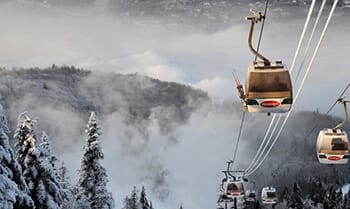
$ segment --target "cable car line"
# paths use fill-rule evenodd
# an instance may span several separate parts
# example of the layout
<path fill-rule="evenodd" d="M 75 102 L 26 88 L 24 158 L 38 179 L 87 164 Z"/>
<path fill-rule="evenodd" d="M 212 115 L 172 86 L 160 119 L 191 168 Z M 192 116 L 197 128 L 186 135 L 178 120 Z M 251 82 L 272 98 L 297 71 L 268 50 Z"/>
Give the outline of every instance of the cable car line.
<path fill-rule="evenodd" d="M 268 4 L 269 0 L 266 0 L 265 2 L 264 17 L 262 21 L 262 24 L 259 36 L 257 47 L 257 52 L 259 52 L 261 41 L 264 27 L 265 23 L 266 16 L 267 12 Z M 255 61 L 254 59 L 255 63 L 257 60 L 257 56 L 255 56 Z"/>
<path fill-rule="evenodd" d="M 316 131 L 316 129 L 318 126 L 320 122 L 318 121 L 316 125 L 312 128 L 304 138 L 304 140 L 307 140 L 310 136 L 315 129 Z M 338 97 L 339 98 L 343 98 L 344 95 L 350 86 L 350 84 L 349 82 L 342 92 Z M 333 105 L 331 105 L 327 112 L 326 111 L 325 115 L 328 115 L 334 107 L 336 103 L 337 104 L 339 100 L 338 98 Z M 283 162 L 275 169 L 274 169 L 275 171 L 274 172 L 279 170 L 281 166 L 283 166 L 285 162 Z M 288 162 L 291 157 L 290 155 L 285 161 L 287 161 Z M 300 143 L 304 141 L 302 141 L 298 143 Z M 296 145 L 299 146 L 298 144 Z"/>
<path fill-rule="evenodd" d="M 312 12 L 314 8 L 315 2 L 317 0 L 313 0 L 311 5 L 305 22 L 303 31 L 300 38 L 297 49 L 294 56 L 292 63 L 292 66 L 290 70 L 290 74 L 292 72 L 294 68 L 294 64 L 299 53 L 300 48 L 304 38 L 304 36 L 308 27 Z M 276 116 L 277 115 L 274 115 L 270 123 L 269 127 L 266 132 L 263 140 L 255 156 L 250 164 L 247 169 L 248 172 L 254 164 L 255 166 L 256 162 L 261 158 L 256 158 L 257 156 L 261 156 L 261 149 L 265 141 L 267 136 L 269 133 L 274 120 Z M 273 129 L 274 131 L 279 121 L 281 117 L 281 115 L 279 115 L 278 120 Z M 267 145 L 271 139 L 271 136 L 269 139 Z M 263 150 L 267 149 L 266 148 L 266 146 L 265 146 Z M 274 132 L 271 133 L 271 134 L 272 135 Z"/>
<path fill-rule="evenodd" d="M 308 66 L 305 74 L 299 88 L 297 93 L 295 97 L 295 101 L 296 100 L 301 92 L 303 86 L 308 75 L 310 71 L 317 54 L 324 37 L 326 31 L 329 25 L 331 19 L 335 10 L 338 0 L 335 0 L 333 4 L 332 8 L 328 17 L 325 25 L 322 32 L 317 45 L 315 49 L 311 59 Z"/>
<path fill-rule="evenodd" d="M 346 92 L 349 88 L 350 87 L 350 83 L 349 82 L 338 98 L 342 98 Z M 329 113 L 334 107 L 337 103 L 337 100 L 329 109 L 326 114 L 330 114 Z"/>
<path fill-rule="evenodd" d="M 270 132 L 272 125 L 273 124 L 276 117 L 276 114 L 274 114 L 272 118 L 268 128 L 262 141 L 260 144 L 260 145 L 257 152 L 256 153 L 253 159 L 246 170 L 247 171 L 248 171 L 254 166 L 256 161 L 260 158 L 257 157 L 260 156 L 261 150 L 262 150 L 266 140 L 269 132 Z M 265 143 L 268 144 L 268 143 L 269 142 Z"/>
<path fill-rule="evenodd" d="M 311 16 L 315 5 L 316 0 L 312 0 L 312 2 L 309 9 L 307 17 L 305 21 L 302 33 L 300 37 L 298 45 L 295 53 L 294 56 L 290 70 L 290 73 L 292 73 L 294 66 L 295 63 L 301 47 L 306 31 L 308 27 Z M 250 168 L 251 170 L 252 165 L 255 164 L 256 159 L 257 161 L 256 157 L 260 155 L 260 152 L 263 145 L 265 141 L 267 136 L 269 133 L 274 120 L 276 116 L 274 113 L 272 120 L 271 118 L 271 121 L 269 127 L 266 132 L 263 140 L 254 158 L 247 169 L 247 172 Z M 278 124 L 275 124 L 275 128 L 277 125 Z M 280 119 L 280 116 L 279 117 Z"/>
<path fill-rule="evenodd" d="M 265 134 L 263 141 L 262 141 L 258 150 L 253 159 L 246 170 L 247 172 L 251 169 L 253 165 L 256 165 L 257 160 L 261 158 L 257 156 L 261 156 L 261 149 L 265 150 L 271 139 L 274 132 L 272 132 L 270 137 L 264 148 L 265 149 L 261 148 L 264 146 L 266 139 L 270 132 L 272 126 L 276 116 L 275 113 L 272 118 L 268 128 Z M 297 57 L 298 56 L 301 45 L 304 38 L 305 33 L 308 27 L 311 15 L 315 5 L 316 0 L 313 0 L 309 9 L 309 11 L 305 22 L 303 31 L 300 38 L 296 52 L 295 52 L 292 66 L 290 70 L 290 74 L 293 70 L 293 67 Z M 277 122 L 274 126 L 273 130 L 275 130 L 278 124 Z M 278 120 L 278 122 L 281 117 L 280 115 Z"/>
<path fill-rule="evenodd" d="M 254 163 L 252 167 L 254 168 L 252 169 L 251 167 L 249 171 L 247 168 L 246 172 L 246 176 L 248 176 L 252 173 L 251 172 L 256 170 L 265 159 L 274 145 L 274 140 L 269 147 L 268 145 L 269 145 L 274 133 L 276 132 L 276 128 L 278 127 L 280 119 L 283 116 L 279 115 L 274 127 L 269 137 L 268 141 L 265 145 L 262 151 L 259 153 L 259 157 L 258 158 Z M 262 157 L 266 150 L 268 146 L 269 148 L 264 157 Z M 262 161 L 261 159 L 262 158 Z"/>
<path fill-rule="evenodd" d="M 240 140 L 243 127 L 243 125 L 245 117 L 246 111 L 243 111 L 242 118 L 241 122 L 238 136 L 236 142 L 234 153 L 233 157 L 232 162 L 235 163 L 236 158 L 239 145 L 239 142 Z"/>
<path fill-rule="evenodd" d="M 272 138 L 272 136 L 275 132 L 278 125 L 279 121 L 282 116 L 280 115 L 273 129 L 268 141 L 262 150 L 261 152 L 261 149 L 264 144 L 263 142 L 260 147 L 260 152 L 258 151 L 256 157 L 259 159 L 264 155 L 263 159 L 257 164 L 258 160 L 257 159 L 250 167 L 254 167 L 253 169 L 249 170 L 247 170 L 246 176 L 248 176 L 255 172 L 262 164 L 265 160 L 268 155 L 271 151 L 280 135 L 290 115 L 291 111 L 289 111 L 282 124 L 277 134 L 265 155 L 264 154 L 265 151 Z M 311 60 L 305 73 L 302 81 L 296 95 L 295 100 L 297 100 L 299 96 L 308 75 L 310 71 L 312 65 L 314 61 L 327 29 L 330 21 L 335 9 L 335 5 L 337 4 L 338 0 L 336 0 L 334 3 L 326 23 L 323 30 L 320 38 L 312 56 Z M 241 124 L 239 135 L 237 141 L 236 147 L 234 155 L 234 159 L 236 158 L 237 150 L 239 145 L 239 141 L 241 134 L 245 114 L 243 114 Z M 275 118 L 275 114 L 272 120 L 266 133 L 266 139 L 269 131 L 270 131 Z M 267 59 L 263 59 L 266 64 Z M 252 25 L 251 28 L 254 24 L 254 21 L 252 21 Z M 297 54 L 298 54 L 298 52 L 299 48 L 296 53 Z M 295 63 L 295 59 L 292 62 Z M 250 48 L 252 48 L 251 45 Z M 300 46 L 297 47 L 300 48 Z M 307 22 L 309 21 L 308 19 Z M 303 39 L 302 37 L 301 40 Z M 294 68 L 294 64 L 293 65 Z"/>
<path fill-rule="evenodd" d="M 336 7 L 338 0 L 335 0 L 332 7 L 320 37 L 317 45 L 315 49 L 304 76 L 297 93 L 295 97 L 295 102 L 300 94 L 306 79 L 311 69 L 311 67 L 315 59 L 325 34 Z M 280 135 L 289 117 L 293 107 L 292 107 L 290 111 L 287 114 L 279 130 L 270 147 L 265 155 L 258 165 L 253 169 L 246 174 L 246 176 L 248 176 L 255 172 L 262 164 L 272 149 Z M 271 136 L 269 137 L 272 137 L 272 133 Z M 278 116 L 281 117 L 281 116 L 282 115 Z"/>
<path fill-rule="evenodd" d="M 303 137 L 306 139 L 310 138 L 309 137 L 312 133 L 318 126 L 320 122 L 318 121 L 316 125 L 310 130 L 306 136 L 307 137 Z M 346 92 L 349 88 L 350 87 L 350 83 L 349 82 L 342 92 L 338 97 L 338 98 L 342 98 Z M 328 110 L 325 114 L 328 115 L 333 109 L 338 102 L 338 100 L 334 102 L 334 103 Z"/>
<path fill-rule="evenodd" d="M 263 140 L 256 154 L 247 169 L 243 173 L 243 175 L 235 175 L 230 166 L 236 159 L 237 153 L 239 146 L 239 142 L 245 118 L 245 110 L 243 113 L 238 136 L 235 147 L 233 159 L 228 165 L 228 169 L 225 173 L 226 179 L 222 183 L 221 189 L 222 193 L 221 195 L 233 198 L 236 209 L 237 200 L 236 197 L 244 195 L 244 191 L 242 179 L 251 175 L 262 165 L 271 151 L 277 141 L 289 118 L 294 106 L 288 110 L 287 115 L 279 115 L 277 120 L 275 123 L 276 117 L 275 113 L 272 118 Z M 310 60 L 294 99 L 294 103 L 298 99 L 315 59 L 331 19 L 334 13 L 338 0 L 335 0 L 328 17 L 317 44 L 312 54 L 311 60 Z M 338 102 L 342 102 L 344 106 L 346 116 L 344 120 L 333 129 L 333 134 L 342 134 L 342 138 L 346 138 L 347 142 L 340 141 L 338 136 L 337 142 L 332 142 L 332 146 L 336 146 L 337 150 L 343 149 L 347 143 L 347 146 L 349 143 L 346 134 L 339 129 L 348 119 L 348 115 L 346 103 L 350 101 L 346 101 L 342 99 L 338 99 Z M 264 65 L 270 65 L 271 63 L 269 60 L 258 53 L 258 49 L 255 52 L 251 44 L 251 38 L 253 29 L 255 22 L 260 21 L 262 17 L 264 22 L 265 18 L 262 15 L 251 10 L 255 15 L 251 25 L 251 30 L 249 36 L 249 47 L 255 54 L 255 60 L 259 57 L 264 61 Z M 305 61 L 306 56 L 311 44 L 312 39 L 324 7 L 325 0 L 323 0 L 322 5 L 319 12 L 305 51 L 299 70 L 295 79 L 295 83 L 299 76 Z M 297 57 L 299 53 L 301 45 L 303 41 L 307 26 L 309 23 L 311 14 L 316 0 L 313 0 L 304 27 L 292 64 L 290 71 L 290 73 L 293 71 Z M 238 79 L 235 78 L 241 99 L 247 95 L 241 94 L 240 90 L 244 90 Z M 327 156 L 327 160 L 339 160 L 334 158 L 338 156 Z M 341 95 L 345 94 L 350 85 L 349 83 Z M 346 158 L 346 163 L 350 155 L 344 155 L 340 158 Z M 260 34 L 258 47 L 259 48 L 263 26 L 262 28 Z M 336 103 L 328 110 L 327 114 L 332 110 Z M 283 117 L 285 118 L 280 126 L 280 119 Z M 322 163 L 320 159 L 321 154 L 317 154 L 321 163 Z M 277 134 L 272 141 L 272 139 L 277 130 Z M 344 161 L 339 162 L 341 165 Z M 237 180 L 237 176 L 239 176 L 239 180 Z M 320 131 L 320 135 L 323 136 Z M 237 187 L 239 184 L 241 187 Z M 225 206 L 226 208 L 226 201 Z"/>
<path fill-rule="evenodd" d="M 297 48 L 295 52 L 294 56 L 290 69 L 290 73 L 292 73 L 294 69 L 294 66 L 302 44 L 306 31 L 308 27 L 309 22 L 314 8 L 316 1 L 317 0 L 312 0 L 312 2 L 310 6 L 306 20 L 304 24 L 304 27 L 301 35 L 299 41 Z"/>
<path fill-rule="evenodd" d="M 224 172 L 226 177 L 223 181 L 221 185 L 221 189 L 222 193 L 221 197 L 232 197 L 236 206 L 236 200 L 237 202 L 236 196 L 244 196 L 245 194 L 243 187 L 243 180 L 246 180 L 244 176 L 243 176 L 245 171 L 241 171 L 237 177 L 230 169 L 232 164 L 235 163 L 239 146 L 239 143 L 241 136 L 246 113 L 246 111 L 243 111 L 242 118 L 237 139 L 236 142 L 232 161 L 228 162 L 227 172 Z M 268 0 L 266 0 L 265 9 L 264 15 L 263 15 L 252 10 L 251 11 L 255 15 L 252 17 L 250 33 L 248 40 L 250 49 L 255 53 L 255 61 L 259 55 L 259 58 L 264 59 L 264 63 L 270 65 L 270 61 L 266 58 L 259 54 L 258 50 L 260 46 L 264 24 L 262 26 L 259 37 L 259 41 L 257 51 L 254 50 L 252 46 L 252 35 L 255 23 L 259 21 L 263 20 L 263 24 L 265 21 L 265 15 L 267 10 L 268 4 Z M 233 75 L 237 85 L 237 89 L 240 95 L 240 98 L 243 100 L 245 96 L 244 94 L 243 85 L 241 85 L 237 76 L 236 77 L 234 72 Z M 219 202 L 224 199 L 219 197 Z M 241 190 L 237 189 L 238 186 Z"/>
<path fill-rule="evenodd" d="M 256 62 L 259 52 L 260 45 L 261 43 L 262 35 L 264 27 L 268 5 L 269 0 L 266 0 L 265 3 L 264 14 L 258 13 L 258 15 L 256 21 L 258 21 L 262 19 L 262 24 L 259 36 L 255 59 Z M 243 111 L 243 113 L 240 127 L 238 136 L 237 138 L 232 161 L 235 162 L 241 136 L 241 134 L 245 117 L 245 112 L 247 111 Z M 239 83 L 238 75 L 237 77 L 233 71 L 233 75 L 235 80 L 237 84 L 237 88 L 239 92 L 241 100 L 242 98 L 243 100 L 244 94 L 243 85 Z M 251 39 L 255 22 L 255 21 L 256 20 L 252 21 L 250 33 L 249 38 L 249 45 L 251 49 L 251 50 L 255 50 L 252 47 L 251 42 L 252 44 Z M 252 10 L 250 11 L 253 12 L 254 15 L 257 13 Z"/>
<path fill-rule="evenodd" d="M 230 169 L 236 159 L 246 113 L 243 111 L 241 122 L 238 135 L 234 149 L 233 159 L 228 164 L 227 171 L 225 173 L 226 178 L 222 180 L 221 189 L 222 202 L 225 202 L 225 209 L 227 201 L 234 202 L 235 208 L 237 208 L 237 198 L 245 195 L 243 184 L 243 180 L 255 172 L 264 162 L 277 141 L 289 118 L 294 106 L 288 109 L 287 115 L 279 115 L 276 122 L 276 114 L 273 114 L 273 116 L 260 146 L 253 159 L 245 171 L 234 171 Z M 255 55 L 255 59 L 253 67 L 254 71 L 257 58 L 258 57 L 263 60 L 263 68 L 257 68 L 262 71 L 266 69 L 266 66 L 277 65 L 282 63 L 272 63 L 265 57 L 259 54 L 259 50 L 264 26 L 266 11 L 267 13 L 268 0 L 266 0 L 265 11 L 263 15 L 252 10 L 254 17 L 246 18 L 247 20 L 251 20 L 251 28 L 248 39 L 249 43 L 249 47 Z M 298 99 L 308 76 L 321 44 L 337 4 L 339 0 L 335 0 L 316 47 L 315 48 L 296 94 L 294 102 Z M 326 0 L 323 0 L 310 36 L 307 45 L 303 58 L 295 79 L 294 84 L 298 79 L 302 69 L 311 44 L 312 40 L 325 5 Z M 308 15 L 292 62 L 292 66 L 288 75 L 293 71 L 310 19 L 316 0 L 312 0 Z M 257 22 L 262 20 L 263 23 L 260 32 L 257 50 L 253 49 L 251 40 L 254 26 Z M 240 83 L 237 76 L 234 75 L 235 79 L 240 96 L 243 102 L 247 102 L 248 94 L 244 95 L 243 87 Z M 344 106 L 346 116 L 344 120 L 333 129 L 333 132 L 340 130 L 339 128 L 347 121 L 348 115 L 346 103 L 350 101 L 345 101 L 342 99 L 338 99 L 338 102 L 342 102 Z M 350 86 L 349 83 L 341 95 L 344 95 Z M 334 146 L 338 146 L 337 150 L 340 149 L 341 142 L 337 142 Z M 328 110 L 327 114 L 332 110 L 336 103 Z M 285 117 L 281 125 L 280 123 L 281 117 Z M 276 132 L 278 133 L 272 141 L 272 138 Z M 218 203 L 221 202 L 219 197 Z M 350 158 L 348 154 L 346 158 Z M 225 197 L 229 199 L 224 199 Z"/>
<path fill-rule="evenodd" d="M 328 0 L 323 0 L 321 5 L 317 16 L 315 22 L 310 36 L 305 50 L 304 55 L 303 57 L 300 65 L 296 76 L 294 82 L 294 86 L 296 82 L 297 81 L 302 69 L 307 55 L 315 32 L 319 21 L 323 12 L 325 5 L 327 1 Z"/>

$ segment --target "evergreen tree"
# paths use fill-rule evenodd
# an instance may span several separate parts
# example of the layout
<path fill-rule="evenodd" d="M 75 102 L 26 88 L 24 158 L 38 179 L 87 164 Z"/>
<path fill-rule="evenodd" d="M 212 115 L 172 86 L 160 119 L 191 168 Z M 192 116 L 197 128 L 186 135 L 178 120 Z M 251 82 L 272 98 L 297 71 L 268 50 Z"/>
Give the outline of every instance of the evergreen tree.
<path fill-rule="evenodd" d="M 77 204 L 77 208 L 82 209 L 110 209 L 114 207 L 114 201 L 111 194 L 107 190 L 106 185 L 108 181 L 107 174 L 105 168 L 99 163 L 103 158 L 103 153 L 98 140 L 101 133 L 100 129 L 97 123 L 96 113 L 92 112 L 88 122 L 86 131 L 87 133 L 87 143 L 84 147 L 84 152 L 80 170 L 79 169 L 80 175 L 77 187 L 77 192 L 76 196 Z"/>
<path fill-rule="evenodd" d="M 301 192 L 300 188 L 296 182 L 294 182 L 293 189 L 290 199 L 290 201 L 288 205 L 288 207 L 296 209 L 303 209 L 303 202 L 301 196 Z"/>
<path fill-rule="evenodd" d="M 8 137 L 6 133 L 8 130 L 6 122 L 6 118 L 3 112 L 2 106 L 0 104 L 0 203 L 1 209 L 34 209 L 34 203 L 30 196 L 27 194 L 28 190 L 27 186 L 23 177 L 22 170 L 19 164 L 15 159 L 15 155 L 13 150 L 10 145 Z"/>
<path fill-rule="evenodd" d="M 77 196 L 76 202 L 74 206 L 75 209 L 91 209 L 91 201 L 86 195 L 82 194 L 78 195 L 80 196 Z"/>
<path fill-rule="evenodd" d="M 336 195 L 336 191 L 334 187 L 332 185 L 329 190 L 328 197 L 328 205 L 329 209 L 336 209 L 337 204 Z"/>
<path fill-rule="evenodd" d="M 130 205 L 130 209 L 139 209 L 138 198 L 138 194 L 137 196 L 138 191 L 136 187 L 135 185 L 131 193 L 130 198 L 130 202 L 129 200 Z"/>
<path fill-rule="evenodd" d="M 74 208 L 75 203 L 74 192 L 73 188 L 69 182 L 69 177 L 67 174 L 67 168 L 65 167 L 63 162 L 61 162 L 61 165 L 58 171 L 59 171 L 58 173 L 60 177 L 60 184 L 62 188 L 63 192 L 63 198 L 62 202 L 61 209 L 69 209 Z"/>
<path fill-rule="evenodd" d="M 285 187 L 282 193 L 281 197 L 281 201 L 286 202 L 288 201 L 289 196 L 289 192 L 287 187 Z"/>
<path fill-rule="evenodd" d="M 326 195 L 324 194 L 326 194 L 326 190 L 325 190 L 321 181 L 321 180 L 320 176 L 316 181 L 315 188 L 313 192 L 312 199 L 314 202 L 316 206 L 319 203 L 323 204 Z"/>
<path fill-rule="evenodd" d="M 346 193 L 344 196 L 343 203 L 341 208 L 344 209 L 346 209 L 348 202 L 348 198 Z"/>
<path fill-rule="evenodd" d="M 183 206 L 181 204 L 179 209 L 183 209 Z"/>
<path fill-rule="evenodd" d="M 130 199 L 127 195 L 123 200 L 123 205 L 122 209 L 130 209 Z"/>
<path fill-rule="evenodd" d="M 328 198 L 324 198 L 323 201 L 323 209 L 330 209 L 329 206 Z"/>
<path fill-rule="evenodd" d="M 39 145 L 40 151 L 40 157 L 41 161 L 45 161 L 48 163 L 49 163 L 53 170 L 53 173 L 55 176 L 60 185 L 61 181 L 61 178 L 58 172 L 58 164 L 59 160 L 56 155 L 52 150 L 52 149 L 49 136 L 47 135 L 45 131 L 43 131 L 40 140 L 40 147 Z M 61 186 L 62 198 L 65 196 L 65 195 L 63 190 Z"/>
<path fill-rule="evenodd" d="M 337 209 L 341 209 L 343 204 L 343 194 L 341 189 L 339 189 L 336 193 L 336 207 Z"/>
<path fill-rule="evenodd" d="M 350 186 L 349 189 L 348 193 L 344 196 L 343 209 L 350 209 Z"/>
<path fill-rule="evenodd" d="M 138 196 L 139 190 L 138 190 L 135 185 L 132 190 L 130 196 L 126 196 L 123 201 L 123 209 L 153 209 L 152 204 L 152 202 L 147 200 L 144 186 L 143 185 L 140 195 L 140 199 Z"/>
<path fill-rule="evenodd" d="M 140 199 L 141 209 L 150 209 L 148 199 L 147 201 L 145 189 L 143 185 L 142 187 L 140 197 Z"/>
<path fill-rule="evenodd" d="M 41 150 L 40 151 L 41 157 L 42 157 L 50 163 L 52 167 L 55 171 L 56 174 L 58 174 L 57 169 L 58 158 L 52 150 L 50 141 L 49 136 L 45 133 L 47 132 L 42 132 L 41 140 L 40 145 Z M 58 177 L 59 179 L 59 174 Z"/>
<path fill-rule="evenodd" d="M 29 193 L 33 200 L 35 205 L 36 209 L 59 209 L 62 201 L 62 190 L 60 186 L 57 178 L 57 174 L 49 162 L 44 158 L 42 158 L 41 149 L 38 144 L 36 136 L 34 132 L 33 127 L 35 121 L 29 118 L 27 115 L 21 114 L 18 123 L 16 131 L 14 135 L 14 139 L 17 140 L 16 146 L 16 158 L 19 163 L 22 167 L 23 171 L 23 175 L 29 189 Z"/>

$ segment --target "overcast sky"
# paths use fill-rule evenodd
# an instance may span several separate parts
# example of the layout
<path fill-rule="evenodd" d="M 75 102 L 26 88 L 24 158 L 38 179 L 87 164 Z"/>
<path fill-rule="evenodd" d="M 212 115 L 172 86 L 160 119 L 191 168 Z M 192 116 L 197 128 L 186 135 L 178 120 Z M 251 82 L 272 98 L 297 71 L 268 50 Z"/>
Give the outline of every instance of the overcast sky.
<path fill-rule="evenodd" d="M 43 67 L 66 64 L 84 68 L 89 70 L 122 73 L 138 73 L 168 81 L 173 81 L 194 86 L 209 92 L 210 97 L 219 100 L 239 101 L 231 73 L 234 68 L 244 83 L 247 67 L 253 62 L 253 57 L 248 50 L 247 39 L 249 24 L 241 17 L 236 18 L 242 20 L 240 24 L 228 25 L 217 30 L 208 32 L 195 26 L 176 24 L 163 25 L 154 21 L 148 22 L 143 20 L 135 21 L 122 20 L 106 13 L 95 14 L 77 10 L 71 11 L 39 6 L 5 4 L 0 5 L 0 65 L 10 67 Z M 168 181 L 171 187 L 176 187 L 166 202 L 156 201 L 155 208 L 160 209 L 176 208 L 182 203 L 185 208 L 198 209 L 215 207 L 217 185 L 221 177 L 218 173 L 224 166 L 221 162 L 226 161 L 233 147 L 224 146 L 233 139 L 225 136 L 231 136 L 232 125 L 237 127 L 239 120 L 235 120 L 227 125 L 228 118 L 224 116 L 210 118 L 204 122 L 200 114 L 192 118 L 189 125 L 179 130 L 179 143 L 176 149 L 158 150 L 156 154 L 147 157 L 161 159 L 160 166 L 171 165 L 166 167 L 170 173 Z M 297 110 L 318 110 L 325 113 L 350 80 L 350 72 L 348 68 L 350 24 L 344 11 L 337 13 L 332 21 L 299 101 L 294 105 Z M 282 60 L 287 68 L 290 66 L 306 16 L 298 16 L 292 19 L 280 21 L 278 15 L 267 19 L 261 50 L 273 60 Z M 119 180 L 111 177 L 111 186 L 117 201 L 116 208 L 120 208 L 120 199 L 131 190 L 133 184 L 136 180 L 128 173 L 136 171 L 122 160 L 118 160 L 118 167 L 111 165 L 116 155 L 106 155 L 109 172 L 118 176 Z M 216 148 L 202 150 L 197 141 L 202 138 L 209 139 L 220 138 L 215 130 L 220 130 L 223 139 L 213 142 L 213 140 L 201 140 L 202 146 Z M 105 140 L 111 140 L 108 120 L 103 123 L 105 130 Z M 65 153 L 64 158 L 69 160 L 78 156 L 73 153 Z M 159 134 L 155 128 L 152 144 L 158 142 Z M 114 147 L 105 147 L 107 153 L 115 153 Z M 335 108 L 334 114 L 342 115 L 342 108 Z M 79 167 L 79 161 L 70 163 L 70 167 Z M 115 116 L 111 116 L 109 120 L 118 121 Z M 205 156 L 216 156 L 212 159 L 207 157 L 203 162 Z M 209 167 L 216 172 L 207 172 Z M 174 175 L 180 169 L 183 173 Z M 195 125 L 201 122 L 201 128 Z M 197 178 L 205 174 L 206 178 Z M 217 156 L 217 152 L 224 153 Z"/>
<path fill-rule="evenodd" d="M 28 9 L 24 6 L 16 7 L 7 5 L 1 7 L 1 18 L 2 32 L 0 36 L 0 65 L 7 66 L 34 67 L 32 66 L 46 67 L 54 63 L 60 65 L 64 64 L 73 65 L 91 70 L 99 70 L 126 73 L 132 73 L 136 72 L 168 81 L 174 81 L 195 86 L 209 92 L 211 96 L 220 98 L 238 100 L 237 94 L 234 89 L 231 72 L 235 68 L 244 83 L 247 66 L 252 62 L 252 56 L 248 50 L 246 41 L 250 23 L 244 21 L 242 16 L 236 18 L 242 20 L 240 24 L 229 25 L 216 31 L 206 32 L 195 27 L 168 24 L 164 25 L 149 21 L 141 20 L 137 23 L 119 19 L 106 13 L 95 14 L 77 11 L 71 12 L 66 10 L 32 6 Z M 346 44 L 350 29 L 347 15 L 338 15 L 333 20 L 331 24 L 302 95 L 302 105 L 297 105 L 296 108 L 313 110 L 317 108 L 321 111 L 327 109 L 339 93 L 349 81 L 349 73 L 346 62 L 350 44 Z M 291 63 L 303 25 L 305 17 L 299 16 L 292 19 L 280 21 L 278 17 L 271 15 L 271 19 L 267 19 L 261 50 L 272 60 L 282 60 L 288 68 Z"/>

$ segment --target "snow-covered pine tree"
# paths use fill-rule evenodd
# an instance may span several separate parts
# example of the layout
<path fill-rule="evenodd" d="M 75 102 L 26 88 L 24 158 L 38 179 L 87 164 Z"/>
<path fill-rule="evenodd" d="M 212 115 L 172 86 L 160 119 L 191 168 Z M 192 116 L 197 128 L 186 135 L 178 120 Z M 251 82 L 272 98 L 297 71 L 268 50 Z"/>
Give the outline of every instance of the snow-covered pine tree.
<path fill-rule="evenodd" d="M 59 160 L 55 153 L 52 150 L 51 141 L 49 137 L 45 131 L 43 131 L 40 140 L 40 159 L 43 161 L 45 161 L 50 164 L 53 170 L 53 173 L 56 177 L 61 186 L 62 192 L 62 199 L 65 195 L 61 184 L 61 178 L 58 172 L 58 166 Z"/>
<path fill-rule="evenodd" d="M 293 185 L 293 190 L 291 195 L 290 200 L 288 204 L 288 207 L 296 209 L 303 209 L 303 203 L 301 195 L 301 190 L 297 183 L 295 181 Z"/>
<path fill-rule="evenodd" d="M 138 191 L 135 185 L 132 191 L 129 199 L 130 209 L 139 209 L 138 195 Z"/>
<path fill-rule="evenodd" d="M 127 195 L 123 200 L 123 205 L 122 209 L 130 209 L 131 208 L 130 205 L 130 199 Z"/>
<path fill-rule="evenodd" d="M 328 188 L 323 201 L 323 208 L 326 209 L 335 209 L 335 199 L 334 188 L 335 187 L 331 186 Z"/>
<path fill-rule="evenodd" d="M 341 208 L 344 209 L 346 209 L 346 207 L 348 203 L 348 198 L 346 193 L 344 196 L 343 203 Z"/>
<path fill-rule="evenodd" d="M 57 167 L 58 159 L 54 152 L 53 153 L 49 137 L 46 132 L 43 131 L 42 133 L 40 145 L 41 150 L 40 151 L 41 157 L 42 157 L 48 161 L 51 165 L 55 171 L 56 174 L 58 174 L 57 170 L 58 170 Z M 60 178 L 59 175 L 58 176 L 58 178 Z"/>
<path fill-rule="evenodd" d="M 114 201 L 112 197 L 112 194 L 108 192 L 106 187 L 108 180 L 106 169 L 99 163 L 103 158 L 103 153 L 99 141 L 99 137 L 101 133 L 100 129 L 97 123 L 97 118 L 94 112 L 92 112 L 89 119 L 86 130 L 87 134 L 87 143 L 84 147 L 84 152 L 80 170 L 79 171 L 80 175 L 77 186 L 77 192 L 76 196 L 77 206 L 78 209 L 112 209 L 114 206 Z"/>
<path fill-rule="evenodd" d="M 331 186 L 329 189 L 328 193 L 328 197 L 327 206 L 323 206 L 326 208 L 327 207 L 330 209 L 338 209 L 338 205 L 339 205 L 337 201 L 338 201 L 337 198 L 337 191 L 336 191 L 334 186 Z"/>
<path fill-rule="evenodd" d="M 348 192 L 348 193 L 344 195 L 344 198 L 343 205 L 342 209 L 350 209 L 350 186 Z"/>
<path fill-rule="evenodd" d="M 142 187 L 140 197 L 140 199 L 141 209 L 150 209 L 149 207 L 149 203 L 147 198 L 146 195 L 145 189 L 143 185 Z"/>
<path fill-rule="evenodd" d="M 91 209 L 91 202 L 90 200 L 86 195 L 82 194 L 76 197 L 76 201 L 74 207 L 74 209 Z"/>
<path fill-rule="evenodd" d="M 336 194 L 336 207 L 337 209 L 341 209 L 343 204 L 343 194 L 341 189 L 340 189 L 336 192 L 335 196 Z"/>
<path fill-rule="evenodd" d="M 69 182 L 69 177 L 67 174 L 67 169 L 64 164 L 65 163 L 61 162 L 61 165 L 58 170 L 58 174 L 60 177 L 60 183 L 63 193 L 63 198 L 62 202 L 61 209 L 70 209 L 74 208 L 75 202 L 74 194 L 74 190 L 72 186 Z"/>
<path fill-rule="evenodd" d="M 33 128 L 35 121 L 30 118 L 24 114 L 20 114 L 17 127 L 14 138 L 17 142 L 15 146 L 16 148 L 16 158 L 19 163 L 22 167 L 23 171 L 23 175 L 29 189 L 29 193 L 33 200 L 36 209 L 59 209 L 62 201 L 62 190 L 58 181 L 57 175 L 49 162 L 45 159 L 41 157 L 40 148 L 35 134 Z"/>
<path fill-rule="evenodd" d="M 324 198 L 323 201 L 323 209 L 330 209 L 329 206 L 328 198 Z"/>
<path fill-rule="evenodd" d="M 319 204 L 323 204 L 324 200 L 326 197 L 326 191 L 324 187 L 323 188 L 323 184 L 320 177 L 319 177 L 315 180 L 316 182 L 314 186 L 314 191 L 312 191 L 313 193 L 312 200 L 314 201 L 315 205 Z"/>
<path fill-rule="evenodd" d="M 275 208 L 278 209 L 282 208 L 283 209 L 287 208 L 288 203 L 290 195 L 289 194 L 288 188 L 286 186 L 283 190 L 283 191 L 280 195 L 279 200 L 280 200 L 278 204 L 277 203 Z M 257 207 L 251 206 L 255 209 Z"/>
<path fill-rule="evenodd" d="M 283 190 L 281 197 L 281 201 L 283 202 L 287 202 L 289 197 L 289 192 L 287 187 L 286 186 Z"/>
<path fill-rule="evenodd" d="M 0 104 L 0 209 L 34 209 L 34 203 L 30 196 L 27 194 L 28 190 L 27 186 L 23 177 L 22 170 L 19 164 L 15 159 L 15 155 L 13 150 L 10 145 L 8 137 L 6 133 L 8 131 L 5 114 L 4 115 L 2 107 Z"/>

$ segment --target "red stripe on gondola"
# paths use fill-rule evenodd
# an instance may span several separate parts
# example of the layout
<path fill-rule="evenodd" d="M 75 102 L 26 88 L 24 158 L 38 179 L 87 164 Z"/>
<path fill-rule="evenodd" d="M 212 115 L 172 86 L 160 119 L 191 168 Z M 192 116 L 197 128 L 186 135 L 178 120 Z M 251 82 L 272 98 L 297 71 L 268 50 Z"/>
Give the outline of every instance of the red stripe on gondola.
<path fill-rule="evenodd" d="M 280 102 L 271 100 L 267 100 L 269 101 L 265 101 L 261 103 L 261 106 L 264 107 L 271 108 L 276 107 L 280 105 Z"/>
<path fill-rule="evenodd" d="M 341 160 L 342 159 L 338 156 L 330 156 L 329 155 L 328 160 L 335 161 Z"/>

